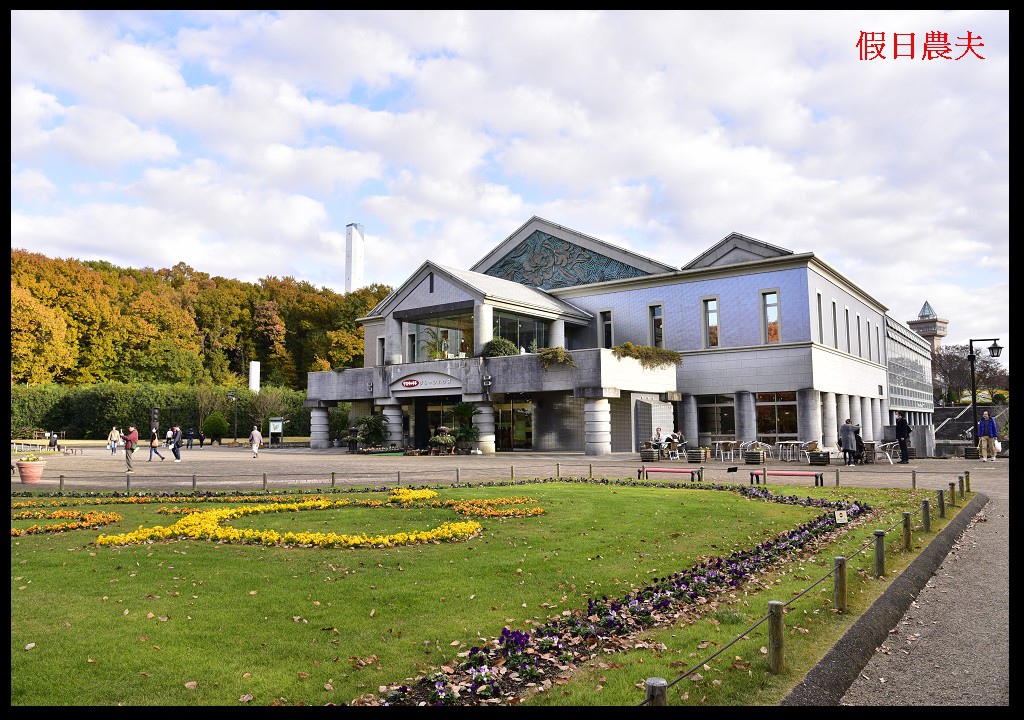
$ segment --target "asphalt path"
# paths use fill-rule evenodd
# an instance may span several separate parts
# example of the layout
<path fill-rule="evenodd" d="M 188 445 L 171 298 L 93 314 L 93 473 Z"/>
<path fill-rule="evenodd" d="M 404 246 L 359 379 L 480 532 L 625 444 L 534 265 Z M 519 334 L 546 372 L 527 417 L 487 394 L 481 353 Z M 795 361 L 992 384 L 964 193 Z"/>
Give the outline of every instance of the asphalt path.
<path fill-rule="evenodd" d="M 794 706 L 1009 706 L 1009 458 L 990 463 L 945 458 L 916 460 L 905 466 L 883 464 L 814 468 L 825 471 L 825 485 L 895 487 L 946 490 L 968 471 L 975 498 L 943 529 L 780 704 Z M 264 448 L 255 459 L 248 447 L 226 445 L 182 450 L 182 462 L 175 463 L 169 450 L 161 450 L 167 459 L 148 461 L 149 448 L 141 448 L 134 458 L 135 472 L 128 476 L 122 450 L 114 454 L 101 447 L 86 447 L 82 453 L 49 458 L 42 482 L 26 486 L 12 473 L 12 493 L 30 489 L 72 492 L 124 490 L 141 491 L 248 490 L 336 486 L 376 487 L 563 476 L 606 478 L 636 477 L 641 464 L 633 452 L 594 457 L 573 453 L 504 453 L 488 455 L 428 457 L 348 454 L 345 449 Z M 747 483 L 752 466 L 714 460 L 705 464 L 705 481 Z M 808 470 L 803 464 L 769 460 L 768 470 Z M 809 485 L 809 477 L 772 477 L 773 484 Z M 690 467 L 686 462 L 670 461 L 648 465 L 657 468 Z M 652 479 L 688 480 L 687 474 L 651 474 Z"/>

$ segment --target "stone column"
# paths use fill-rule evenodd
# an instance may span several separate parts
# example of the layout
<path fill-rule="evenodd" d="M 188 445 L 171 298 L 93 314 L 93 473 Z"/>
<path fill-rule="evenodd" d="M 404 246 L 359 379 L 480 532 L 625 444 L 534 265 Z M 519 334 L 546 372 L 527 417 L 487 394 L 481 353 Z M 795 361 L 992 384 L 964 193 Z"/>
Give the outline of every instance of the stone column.
<path fill-rule="evenodd" d="M 494 454 L 496 450 L 496 442 L 494 412 L 493 406 L 491 402 L 475 402 L 474 404 L 480 412 L 473 416 L 473 424 L 479 431 L 478 447 L 483 454 Z"/>
<path fill-rule="evenodd" d="M 849 410 L 850 414 L 848 416 L 852 421 L 854 425 L 862 425 L 860 396 L 850 395 L 849 398 Z"/>
<path fill-rule="evenodd" d="M 682 431 L 687 442 L 687 449 L 696 449 L 700 447 L 699 438 L 699 431 L 697 405 L 695 396 L 691 394 L 683 394 L 681 402 Z"/>
<path fill-rule="evenodd" d="M 311 436 L 310 447 L 314 449 L 322 449 L 331 447 L 329 432 L 328 409 L 325 407 L 311 409 L 311 418 L 310 422 Z"/>
<path fill-rule="evenodd" d="M 736 439 L 742 442 L 757 440 L 757 425 L 755 395 L 749 391 L 736 391 L 734 395 L 735 411 L 735 427 Z"/>
<path fill-rule="evenodd" d="M 400 364 L 402 360 L 402 322 L 389 315 L 385 319 L 385 354 L 383 360 L 383 365 Z"/>
<path fill-rule="evenodd" d="M 798 439 L 804 441 L 816 440 L 822 447 L 822 428 L 820 392 L 811 388 L 797 390 L 798 435 Z"/>
<path fill-rule="evenodd" d="M 585 455 L 605 455 L 611 453 L 611 414 L 610 403 L 607 398 L 585 399 Z"/>
<path fill-rule="evenodd" d="M 838 427 L 836 405 L 836 394 L 833 392 L 823 392 L 822 397 L 822 442 L 824 447 L 838 447 Z"/>
<path fill-rule="evenodd" d="M 548 347 L 565 347 L 565 327 L 564 320 L 557 319 L 552 321 L 549 328 Z"/>
<path fill-rule="evenodd" d="M 841 425 L 844 424 L 846 419 L 852 419 L 850 412 L 850 396 L 848 395 L 837 393 L 837 425 Z"/>
<path fill-rule="evenodd" d="M 871 405 L 872 429 L 873 433 L 870 439 L 877 442 L 883 442 L 883 433 L 882 429 L 883 425 L 882 404 L 883 400 L 876 398 L 870 399 Z"/>
<path fill-rule="evenodd" d="M 493 306 L 485 304 L 474 305 L 474 355 L 479 356 L 482 354 L 484 347 L 489 341 L 493 339 Z"/>
<path fill-rule="evenodd" d="M 861 436 L 863 440 L 868 441 L 873 437 L 873 421 L 871 409 L 871 399 L 867 397 L 861 397 L 860 401 L 861 409 Z"/>
<path fill-rule="evenodd" d="M 400 446 L 403 444 L 402 423 L 402 407 L 396 400 L 384 400 L 382 403 L 382 411 L 387 422 L 388 436 L 386 441 L 388 445 L 394 444 Z"/>

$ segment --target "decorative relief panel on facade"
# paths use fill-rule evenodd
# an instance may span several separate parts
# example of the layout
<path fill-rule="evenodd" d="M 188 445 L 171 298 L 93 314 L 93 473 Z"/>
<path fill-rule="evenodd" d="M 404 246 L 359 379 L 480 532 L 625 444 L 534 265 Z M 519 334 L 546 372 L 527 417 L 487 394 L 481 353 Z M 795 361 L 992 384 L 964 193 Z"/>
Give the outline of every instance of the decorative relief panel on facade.
<path fill-rule="evenodd" d="M 485 272 L 488 275 L 548 290 L 610 280 L 644 276 L 648 273 L 624 263 L 537 230 L 512 251 Z"/>

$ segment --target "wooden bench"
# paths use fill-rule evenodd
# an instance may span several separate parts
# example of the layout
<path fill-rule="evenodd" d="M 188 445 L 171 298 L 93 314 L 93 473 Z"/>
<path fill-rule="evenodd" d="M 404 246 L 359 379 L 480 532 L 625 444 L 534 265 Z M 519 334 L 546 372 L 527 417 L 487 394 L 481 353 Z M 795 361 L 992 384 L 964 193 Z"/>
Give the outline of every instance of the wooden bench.
<path fill-rule="evenodd" d="M 637 472 L 637 479 L 649 479 L 649 473 L 690 473 L 690 482 L 703 481 L 703 468 L 697 468 L 653 467 L 641 466 Z"/>
<path fill-rule="evenodd" d="M 756 484 L 761 482 L 763 473 L 766 472 L 768 476 L 782 476 L 805 477 L 813 476 L 815 479 L 815 486 L 824 486 L 824 472 L 806 471 L 794 471 L 778 470 L 772 471 L 754 470 L 750 472 L 750 484 Z"/>

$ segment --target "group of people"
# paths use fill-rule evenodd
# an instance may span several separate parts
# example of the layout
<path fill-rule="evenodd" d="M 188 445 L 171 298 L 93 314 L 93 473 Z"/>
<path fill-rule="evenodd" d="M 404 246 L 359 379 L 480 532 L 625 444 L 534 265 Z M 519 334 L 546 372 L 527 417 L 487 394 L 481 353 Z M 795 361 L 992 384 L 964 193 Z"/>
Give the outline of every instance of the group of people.
<path fill-rule="evenodd" d="M 112 454 L 116 453 L 118 445 L 123 444 L 128 473 L 134 473 L 133 454 L 139 445 L 139 435 L 136 426 L 129 424 L 127 432 L 122 433 L 117 426 L 113 426 L 107 437 L 107 444 Z M 193 428 L 189 428 L 185 435 L 179 426 L 175 425 L 167 430 L 165 444 L 174 454 L 174 462 L 181 462 L 181 449 L 184 444 L 188 450 L 192 448 L 196 434 Z M 147 462 L 151 462 L 155 454 L 162 462 L 166 457 L 159 451 L 162 444 L 156 428 L 152 428 L 149 443 L 149 457 Z M 258 458 L 258 453 L 263 441 L 259 428 L 254 425 L 248 439 L 253 453 L 253 458 Z M 203 448 L 206 437 L 202 429 L 198 432 L 199 448 Z"/>
<path fill-rule="evenodd" d="M 671 443 L 676 443 L 678 447 L 685 445 L 685 439 L 680 431 L 675 430 L 667 435 L 662 435 L 662 427 L 657 427 L 654 434 L 651 439 L 651 446 L 658 451 L 660 457 L 665 457 Z"/>

